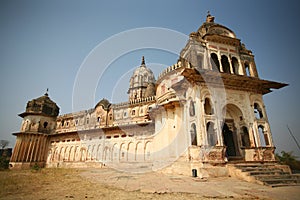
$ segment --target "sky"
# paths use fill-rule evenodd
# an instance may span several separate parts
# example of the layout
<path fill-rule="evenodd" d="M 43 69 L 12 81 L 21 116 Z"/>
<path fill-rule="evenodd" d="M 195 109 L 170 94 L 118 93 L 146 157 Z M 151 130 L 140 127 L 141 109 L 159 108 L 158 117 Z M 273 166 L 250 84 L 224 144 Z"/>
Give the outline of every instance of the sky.
<path fill-rule="evenodd" d="M 298 141 L 300 141 L 300 126 L 298 120 L 300 110 L 298 105 L 300 82 L 298 77 L 300 70 L 298 58 L 300 42 L 300 34 L 298 5 L 296 0 L 281 1 L 267 0 L 242 1 L 232 0 L 221 1 L 215 0 L 206 1 L 196 0 L 185 1 L 181 0 L 148 1 L 144 0 L 108 1 L 53 0 L 49 1 L 41 0 L 0 0 L 0 92 L 1 96 L 0 107 L 0 139 L 9 140 L 12 148 L 15 142 L 15 138 L 11 133 L 19 131 L 22 119 L 17 115 L 24 112 L 27 101 L 43 95 L 48 87 L 50 98 L 56 102 L 60 108 L 60 114 L 70 113 L 79 109 L 91 109 L 101 98 L 106 98 L 115 103 L 127 100 L 127 91 L 132 70 L 141 64 L 141 56 L 145 56 L 146 62 L 153 70 L 157 78 L 158 73 L 168 66 L 176 63 L 179 54 L 177 44 L 181 44 L 182 38 L 197 30 L 205 20 L 208 10 L 215 18 L 215 22 L 226 26 L 235 32 L 237 36 L 253 53 L 260 78 L 288 83 L 288 87 L 278 90 L 264 96 L 268 116 L 277 152 L 283 151 L 293 151 L 295 155 L 300 157 L 300 151 L 287 130 L 287 124 Z M 77 85 L 87 64 L 98 50 L 104 54 L 97 55 L 97 62 L 93 63 L 103 69 L 100 76 L 96 73 L 91 75 L 96 77 L 91 87 L 87 84 Z M 177 42 L 172 43 L 171 49 L 157 48 L 157 46 L 166 45 L 164 37 L 157 37 L 153 32 L 153 27 L 163 33 L 174 34 L 179 37 Z M 87 91 L 93 91 L 92 98 L 88 98 L 90 94 L 80 96 L 82 100 L 78 107 L 74 108 L 74 96 L 77 86 L 85 87 Z M 141 49 L 144 39 L 151 42 L 160 41 L 153 47 L 148 45 Z M 132 47 L 137 40 L 141 40 L 141 47 Z M 106 63 L 104 58 L 114 58 Z"/>

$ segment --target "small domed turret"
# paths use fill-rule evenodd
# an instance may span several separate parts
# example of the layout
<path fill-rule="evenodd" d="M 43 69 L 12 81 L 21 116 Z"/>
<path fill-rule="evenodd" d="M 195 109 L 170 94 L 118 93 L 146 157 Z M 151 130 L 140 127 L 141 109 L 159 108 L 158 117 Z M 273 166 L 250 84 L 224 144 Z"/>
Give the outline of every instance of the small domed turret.
<path fill-rule="evenodd" d="M 106 111 L 110 108 L 111 104 L 108 100 L 103 98 L 103 99 L 96 104 L 95 108 L 99 106 L 103 106 L 101 107 Z"/>
<path fill-rule="evenodd" d="M 51 100 L 48 95 L 48 89 L 47 92 L 42 96 L 27 102 L 26 111 L 18 115 L 23 118 L 22 126 L 21 128 L 21 132 L 34 132 L 45 133 L 49 134 L 55 132 L 56 122 L 56 117 L 58 116 L 59 112 L 59 108 L 56 104 L 56 103 Z"/>
<path fill-rule="evenodd" d="M 145 62 L 144 56 L 143 55 L 141 65 L 134 71 L 132 76 L 130 80 L 130 86 L 128 92 L 129 96 L 129 100 L 141 99 L 142 98 L 146 97 L 145 92 L 146 94 L 146 90 L 149 84 L 154 84 L 155 82 L 155 78 L 153 73 L 150 69 L 146 67 Z"/>
<path fill-rule="evenodd" d="M 35 114 L 43 115 L 47 116 L 54 117 L 58 116 L 59 112 L 59 108 L 56 104 L 56 103 L 51 100 L 48 95 L 48 92 L 47 92 L 42 96 L 37 98 L 30 101 L 28 101 L 25 112 L 19 115 L 19 116 L 24 117 L 28 115 Z"/>

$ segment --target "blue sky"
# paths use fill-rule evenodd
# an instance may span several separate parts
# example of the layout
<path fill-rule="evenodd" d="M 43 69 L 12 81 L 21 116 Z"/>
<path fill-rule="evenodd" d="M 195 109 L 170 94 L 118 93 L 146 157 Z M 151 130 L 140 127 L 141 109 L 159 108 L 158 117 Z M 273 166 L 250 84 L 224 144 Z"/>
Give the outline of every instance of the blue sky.
<path fill-rule="evenodd" d="M 186 35 L 198 29 L 204 21 L 208 10 L 216 17 L 215 21 L 230 28 L 247 47 L 253 51 L 260 78 L 289 83 L 287 87 L 264 96 L 269 120 L 277 150 L 293 151 L 296 155 L 300 156 L 300 152 L 287 131 L 287 123 L 299 141 L 300 139 L 300 129 L 298 119 L 300 109 L 298 103 L 300 86 L 298 76 L 300 69 L 298 58 L 300 42 L 299 15 L 297 1 L 242 1 L 233 0 L 221 1 L 214 0 L 208 1 L 191 0 L 187 1 L 170 0 L 160 1 L 155 0 L 149 1 L 134 0 L 130 1 L 81 1 L 75 0 L 29 1 L 1 0 L 0 5 L 0 86 L 1 97 L 0 106 L 1 111 L 0 120 L 0 139 L 8 139 L 13 147 L 15 139 L 10 133 L 19 131 L 22 119 L 16 115 L 24 111 L 27 101 L 43 95 L 48 87 L 50 96 L 61 108 L 61 114 L 72 112 L 72 101 L 73 89 L 77 74 L 85 59 L 95 47 L 115 34 L 136 28 L 151 27 L 160 27 L 177 31 Z M 112 62 L 106 73 L 98 83 L 93 102 L 97 102 L 104 97 L 117 101 L 126 101 L 126 84 L 121 83 L 118 87 L 122 88 L 113 93 L 116 80 L 124 79 L 125 83 L 133 68 L 140 64 L 142 55 L 145 55 L 147 63 L 159 63 L 153 66 L 156 75 L 165 66 L 174 64 L 177 60 L 177 55 L 163 50 L 139 49 L 120 56 Z M 86 109 L 92 108 L 94 104 L 82 105 Z"/>

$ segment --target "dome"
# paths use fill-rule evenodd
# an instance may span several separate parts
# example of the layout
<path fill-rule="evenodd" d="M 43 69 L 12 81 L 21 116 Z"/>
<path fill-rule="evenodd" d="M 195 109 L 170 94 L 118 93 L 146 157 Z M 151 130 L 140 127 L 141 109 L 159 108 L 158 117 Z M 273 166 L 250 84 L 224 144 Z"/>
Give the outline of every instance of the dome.
<path fill-rule="evenodd" d="M 130 100 L 144 98 L 146 90 L 149 84 L 155 84 L 155 77 L 153 73 L 150 69 L 146 67 L 145 62 L 144 56 L 143 55 L 141 65 L 136 69 L 134 71 L 130 79 L 130 84 L 128 92 Z"/>
<path fill-rule="evenodd" d="M 210 15 L 209 11 L 206 20 L 198 30 L 197 32 L 202 36 L 202 38 L 206 36 L 207 35 L 219 35 L 232 38 L 236 38 L 236 36 L 234 32 L 228 28 L 222 25 L 218 24 L 214 22 L 214 17 Z"/>
<path fill-rule="evenodd" d="M 44 115 L 54 117 L 58 116 L 59 112 L 59 108 L 55 102 L 50 99 L 47 92 L 42 96 L 37 98 L 30 101 L 28 101 L 25 112 L 19 115 L 19 116 L 24 117 L 28 115 L 35 114 L 40 115 Z"/>
<path fill-rule="evenodd" d="M 145 62 L 144 55 L 142 58 L 142 62 L 140 66 L 134 71 L 132 76 L 130 80 L 130 88 L 139 87 L 147 87 L 149 83 L 155 83 L 155 77 L 153 73 L 150 69 L 146 67 Z"/>
<path fill-rule="evenodd" d="M 111 105 L 111 104 L 108 100 L 103 98 L 103 99 L 96 104 L 95 108 L 99 106 L 103 106 L 102 107 L 106 112 L 108 110 Z"/>

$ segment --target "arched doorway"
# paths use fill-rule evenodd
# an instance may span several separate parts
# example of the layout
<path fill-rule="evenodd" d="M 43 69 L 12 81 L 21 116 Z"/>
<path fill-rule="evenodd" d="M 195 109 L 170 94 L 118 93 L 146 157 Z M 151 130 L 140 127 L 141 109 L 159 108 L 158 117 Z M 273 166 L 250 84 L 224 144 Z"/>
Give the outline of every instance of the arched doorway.
<path fill-rule="evenodd" d="M 241 148 L 242 147 L 243 147 L 241 140 L 242 141 L 241 129 L 240 125 L 244 120 L 243 114 L 239 107 L 233 104 L 227 104 L 223 109 L 223 116 L 224 120 L 222 128 L 222 135 L 224 144 L 226 147 L 226 156 L 229 158 L 234 158 L 232 157 L 238 158 L 242 157 L 243 152 Z"/>
<path fill-rule="evenodd" d="M 224 144 L 226 147 L 226 156 L 229 157 L 236 156 L 237 154 L 235 147 L 234 134 L 232 130 L 231 131 L 227 123 L 225 122 L 223 126 L 222 132 Z"/>

